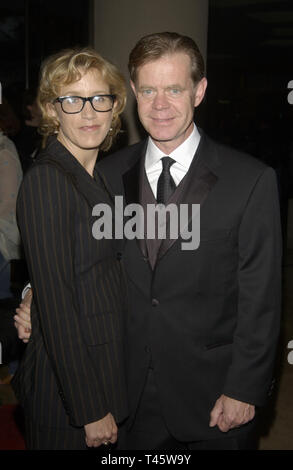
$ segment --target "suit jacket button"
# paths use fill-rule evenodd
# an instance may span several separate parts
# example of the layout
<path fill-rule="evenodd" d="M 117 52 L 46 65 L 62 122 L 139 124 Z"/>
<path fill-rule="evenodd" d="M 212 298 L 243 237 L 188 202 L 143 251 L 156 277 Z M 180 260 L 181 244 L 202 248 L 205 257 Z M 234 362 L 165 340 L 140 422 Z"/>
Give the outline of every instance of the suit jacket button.
<path fill-rule="evenodd" d="M 159 300 L 158 300 L 154 298 L 152 300 L 152 306 L 155 307 L 159 305 Z"/>

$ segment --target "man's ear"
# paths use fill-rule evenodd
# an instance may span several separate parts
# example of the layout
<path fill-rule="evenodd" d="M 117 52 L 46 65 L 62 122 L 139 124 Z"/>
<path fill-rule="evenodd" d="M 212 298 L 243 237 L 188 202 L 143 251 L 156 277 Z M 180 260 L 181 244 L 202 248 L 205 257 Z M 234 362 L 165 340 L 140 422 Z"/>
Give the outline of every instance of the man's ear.
<path fill-rule="evenodd" d="M 202 101 L 205 95 L 206 90 L 207 86 L 208 83 L 206 78 L 204 76 L 197 85 L 196 87 L 195 96 L 194 107 L 197 107 Z"/>
<path fill-rule="evenodd" d="M 133 81 L 130 81 L 130 84 L 134 94 L 137 99 L 137 94 L 136 87 Z"/>

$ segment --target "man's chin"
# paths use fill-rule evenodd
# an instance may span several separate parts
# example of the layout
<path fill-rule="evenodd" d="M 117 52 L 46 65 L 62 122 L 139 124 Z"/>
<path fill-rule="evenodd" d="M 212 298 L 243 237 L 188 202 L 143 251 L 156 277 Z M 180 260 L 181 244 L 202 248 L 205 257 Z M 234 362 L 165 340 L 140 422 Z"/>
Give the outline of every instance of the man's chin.
<path fill-rule="evenodd" d="M 153 133 L 151 128 L 148 131 L 153 141 L 160 143 L 174 142 L 174 143 L 178 141 L 179 143 L 182 142 L 187 139 L 192 132 L 193 128 L 193 120 L 187 127 L 180 131 L 177 128 L 177 132 L 173 128 L 173 133 L 170 128 L 165 130 L 161 129 L 158 132 L 158 129 L 154 129 Z"/>
<path fill-rule="evenodd" d="M 170 142 L 174 140 L 176 140 L 177 136 L 176 137 L 172 136 L 168 136 L 154 135 L 150 134 L 151 137 L 153 141 L 158 142 Z"/>

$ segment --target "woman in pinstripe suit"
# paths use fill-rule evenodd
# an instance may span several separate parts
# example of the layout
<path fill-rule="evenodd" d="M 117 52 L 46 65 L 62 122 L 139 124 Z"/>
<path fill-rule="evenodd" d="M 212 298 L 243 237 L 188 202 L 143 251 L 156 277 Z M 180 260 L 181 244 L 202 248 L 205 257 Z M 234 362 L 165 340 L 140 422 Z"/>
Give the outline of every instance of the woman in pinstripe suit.
<path fill-rule="evenodd" d="M 126 93 L 123 78 L 115 67 L 92 50 L 88 49 L 67 50 L 50 57 L 42 68 L 38 98 L 43 118 L 41 130 L 50 139 L 35 164 L 26 174 L 19 193 L 17 208 L 18 221 L 34 294 L 32 309 L 32 333 L 21 364 L 13 380 L 13 386 L 25 410 L 27 448 L 32 449 L 82 449 L 115 442 L 117 438 L 117 424 L 127 417 L 126 391 L 124 373 L 122 317 L 123 289 L 118 249 L 113 241 L 105 239 L 97 240 L 92 236 L 92 208 L 99 203 L 113 204 L 110 198 L 99 182 L 95 169 L 99 149 L 107 150 L 121 127 L 119 116 L 125 107 Z"/>

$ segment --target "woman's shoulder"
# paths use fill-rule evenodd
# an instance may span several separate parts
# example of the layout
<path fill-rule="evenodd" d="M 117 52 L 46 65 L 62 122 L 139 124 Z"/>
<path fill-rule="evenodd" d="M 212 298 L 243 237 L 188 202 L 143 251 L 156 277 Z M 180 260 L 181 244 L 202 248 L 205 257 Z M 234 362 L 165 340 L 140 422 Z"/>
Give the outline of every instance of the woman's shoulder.
<path fill-rule="evenodd" d="M 30 187 L 35 191 L 37 187 L 42 194 L 49 194 L 52 196 L 53 192 L 61 195 L 66 192 L 67 197 L 74 194 L 74 187 L 67 172 L 60 165 L 50 158 L 50 155 L 44 152 L 41 157 L 35 161 L 25 173 L 22 184 L 22 189 Z"/>
<path fill-rule="evenodd" d="M 30 180 L 38 178 L 42 178 L 49 177 L 57 179 L 62 176 L 62 172 L 58 166 L 49 158 L 46 158 L 46 156 L 44 153 L 44 157 L 33 162 L 27 171 L 24 177 L 24 180 Z"/>
<path fill-rule="evenodd" d="M 59 214 L 61 218 L 65 214 L 69 215 L 74 212 L 74 208 L 76 208 L 76 196 L 74 188 L 67 178 L 59 169 L 47 162 L 42 163 L 38 162 L 32 164 L 30 168 L 26 172 L 22 181 L 18 195 L 18 214 L 23 211 L 26 206 L 30 214 L 40 214 L 44 213 Z"/>
<path fill-rule="evenodd" d="M 38 154 L 32 165 L 30 167 L 26 174 L 31 178 L 38 176 L 50 175 L 51 177 L 60 178 L 64 178 L 67 174 L 67 168 L 62 157 L 62 153 L 66 152 L 64 148 L 58 142 L 55 136 L 50 136 L 47 141 L 45 146 Z"/>

